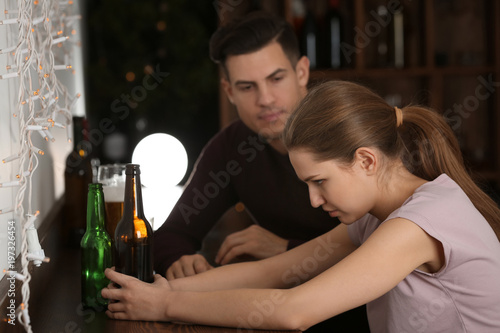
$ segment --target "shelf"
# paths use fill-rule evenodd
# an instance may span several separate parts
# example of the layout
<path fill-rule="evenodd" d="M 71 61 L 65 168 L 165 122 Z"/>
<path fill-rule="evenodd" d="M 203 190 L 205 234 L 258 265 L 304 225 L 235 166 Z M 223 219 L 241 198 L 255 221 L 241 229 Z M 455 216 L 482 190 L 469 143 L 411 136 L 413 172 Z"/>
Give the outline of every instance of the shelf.
<path fill-rule="evenodd" d="M 378 42 L 391 43 L 387 38 L 396 38 L 388 25 L 382 35 L 376 33 L 380 28 L 377 23 L 383 22 L 377 18 L 381 6 L 389 6 L 390 2 L 383 0 L 341 0 L 339 10 L 343 23 L 342 39 L 350 46 L 350 59 L 344 59 L 344 68 L 338 69 L 322 68 L 312 69 L 310 75 L 310 87 L 320 82 L 337 79 L 355 81 L 371 88 L 393 105 L 422 104 L 430 106 L 440 112 L 462 117 L 460 123 L 451 121 L 464 153 L 464 157 L 471 170 L 480 178 L 488 182 L 500 193 L 500 87 L 486 86 L 488 81 L 500 82 L 500 0 L 473 1 L 465 0 L 430 0 L 397 2 L 403 7 L 404 23 L 404 68 L 395 68 L 393 59 L 380 59 Z M 303 21 L 294 16 L 292 3 L 296 0 L 259 0 L 262 7 L 284 17 L 292 24 Z M 304 0 L 319 22 L 318 28 L 325 27 L 324 20 L 328 6 L 328 0 Z M 225 124 L 237 113 L 228 105 L 225 97 L 221 96 L 221 118 Z M 361 31 L 371 38 L 362 40 L 357 35 Z M 455 110 L 457 105 L 471 111 L 462 112 Z M 300 33 L 300 24 L 294 26 L 299 37 Z"/>
<path fill-rule="evenodd" d="M 398 68 L 374 68 L 357 70 L 359 69 L 317 69 L 311 71 L 311 80 L 336 79 L 349 79 L 355 77 L 364 77 L 368 78 L 385 77 L 420 77 L 443 76 L 468 76 L 495 73 L 496 70 L 494 66 L 475 66 L 461 67 L 456 66 L 452 67 L 417 67 L 397 69 Z"/>

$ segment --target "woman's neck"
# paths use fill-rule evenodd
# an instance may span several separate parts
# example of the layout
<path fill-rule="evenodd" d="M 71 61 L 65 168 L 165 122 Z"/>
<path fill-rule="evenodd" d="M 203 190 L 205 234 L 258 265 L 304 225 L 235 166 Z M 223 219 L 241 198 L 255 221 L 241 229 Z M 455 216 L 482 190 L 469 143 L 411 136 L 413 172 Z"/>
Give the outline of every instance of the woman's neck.
<path fill-rule="evenodd" d="M 381 221 L 384 221 L 392 212 L 401 207 L 408 198 L 414 194 L 415 190 L 427 182 L 427 181 L 412 174 L 402 165 L 394 169 L 395 172 L 391 175 L 387 184 L 379 185 L 381 186 L 379 198 L 375 207 L 370 213 L 376 217 Z"/>

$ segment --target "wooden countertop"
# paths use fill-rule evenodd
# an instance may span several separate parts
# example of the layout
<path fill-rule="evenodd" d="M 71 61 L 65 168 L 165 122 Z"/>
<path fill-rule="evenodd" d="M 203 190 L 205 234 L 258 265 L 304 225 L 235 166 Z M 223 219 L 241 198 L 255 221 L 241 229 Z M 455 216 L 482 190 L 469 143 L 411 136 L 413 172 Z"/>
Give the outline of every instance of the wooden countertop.
<path fill-rule="evenodd" d="M 60 257 L 57 263 L 50 263 L 56 265 L 59 274 L 55 274 L 40 297 L 30 301 L 30 309 L 33 332 L 87 332 L 91 333 L 110 332 L 128 333 L 137 332 L 203 332 L 207 333 L 214 332 L 252 332 L 252 330 L 205 326 L 201 325 L 186 325 L 161 322 L 131 321 L 125 321 L 109 319 L 104 313 L 81 308 L 80 290 L 80 254 L 78 249 L 68 249 Z M 287 331 L 258 330 L 258 332 L 285 332 Z"/>

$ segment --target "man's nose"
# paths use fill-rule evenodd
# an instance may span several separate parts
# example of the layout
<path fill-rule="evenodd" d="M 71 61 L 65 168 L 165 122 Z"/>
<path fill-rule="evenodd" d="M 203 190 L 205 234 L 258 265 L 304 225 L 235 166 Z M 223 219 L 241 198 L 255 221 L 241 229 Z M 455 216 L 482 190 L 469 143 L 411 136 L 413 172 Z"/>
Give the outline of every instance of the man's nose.
<path fill-rule="evenodd" d="M 260 106 L 268 106 L 273 104 L 275 100 L 275 98 L 272 89 L 264 85 L 263 87 L 260 87 L 258 94 L 258 101 L 257 101 Z"/>

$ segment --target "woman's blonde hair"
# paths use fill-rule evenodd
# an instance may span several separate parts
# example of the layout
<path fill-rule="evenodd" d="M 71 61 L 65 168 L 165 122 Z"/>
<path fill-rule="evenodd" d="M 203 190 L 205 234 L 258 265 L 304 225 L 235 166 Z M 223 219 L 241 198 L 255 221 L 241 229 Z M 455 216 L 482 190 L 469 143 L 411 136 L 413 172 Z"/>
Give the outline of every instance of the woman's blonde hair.
<path fill-rule="evenodd" d="M 417 106 L 409 106 L 402 108 L 402 124 L 398 126 L 396 109 L 387 104 L 384 99 L 367 88 L 355 83 L 343 81 L 328 81 L 313 88 L 289 118 L 283 133 L 283 141 L 288 150 L 303 148 L 310 150 L 321 160 L 334 160 L 346 164 L 351 164 L 357 149 L 361 147 L 374 147 L 383 153 L 389 160 L 400 159 L 405 167 L 413 174 L 426 180 L 430 181 L 445 173 L 460 186 L 475 206 L 491 225 L 497 236 L 500 240 L 500 210 L 497 204 L 475 184 L 465 168 L 458 142 L 452 130 L 441 115 L 427 107 Z"/>

